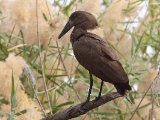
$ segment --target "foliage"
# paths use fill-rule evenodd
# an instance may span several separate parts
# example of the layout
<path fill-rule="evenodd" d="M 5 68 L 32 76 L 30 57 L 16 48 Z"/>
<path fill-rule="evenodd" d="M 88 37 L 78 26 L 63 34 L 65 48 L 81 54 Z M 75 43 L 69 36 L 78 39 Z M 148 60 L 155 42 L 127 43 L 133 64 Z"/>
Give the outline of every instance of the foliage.
<path fill-rule="evenodd" d="M 41 51 L 43 54 L 42 63 L 44 66 L 44 72 L 48 91 L 47 91 L 50 99 L 52 112 L 54 113 L 60 110 L 72 105 L 83 101 L 86 99 L 87 91 L 87 86 L 89 86 L 89 76 L 87 71 L 81 66 L 79 64 L 71 75 L 67 70 L 64 62 L 68 57 L 72 57 L 71 51 L 72 49 L 70 44 L 67 44 L 59 46 L 56 44 L 48 44 L 48 46 L 41 46 Z M 130 79 L 130 84 L 133 86 L 142 82 L 141 80 L 144 74 L 148 69 L 152 68 L 157 69 L 160 64 L 160 19 L 158 15 L 160 12 L 159 1 L 154 1 L 156 4 L 149 3 L 146 16 L 144 20 L 139 21 L 139 26 L 137 30 L 131 31 L 127 29 L 122 30 L 125 34 L 129 35 L 132 40 L 132 47 L 130 53 L 131 60 L 129 57 L 126 61 L 123 57 L 122 62 L 124 67 L 127 72 Z M 83 116 L 82 118 L 75 118 L 75 120 L 84 119 L 92 119 L 101 120 L 105 119 L 120 120 L 124 120 L 128 119 L 131 114 L 134 110 L 129 101 L 125 97 L 119 101 L 116 100 L 109 103 L 103 107 L 98 108 L 88 113 L 87 116 Z M 22 56 L 36 74 L 37 78 L 36 83 L 37 94 L 40 101 L 46 111 L 48 108 L 48 102 L 49 102 L 46 98 L 44 89 L 41 82 L 43 73 L 39 59 L 39 49 L 37 45 L 25 45 L 12 50 L 14 52 L 18 55 Z M 23 36 L 19 30 L 19 34 L 15 35 L 8 33 L 0 32 L 0 59 L 1 61 L 6 59 L 9 53 L 9 49 L 17 46 L 17 44 L 24 44 L 25 42 Z M 68 3 L 67 0 L 62 1 L 60 0 L 54 0 L 52 6 L 58 8 L 58 11 L 63 13 L 68 16 L 76 3 L 83 2 L 76 0 L 70 0 Z M 25 87 L 27 93 L 29 97 L 34 98 L 35 92 L 31 86 L 30 81 L 25 75 L 21 75 L 21 79 Z M 127 96 L 132 103 L 136 103 L 143 95 L 145 91 L 138 90 L 140 91 L 132 90 Z M 91 95 L 93 100 L 97 96 L 99 89 L 100 82 L 98 78 L 94 77 L 94 85 L 93 90 Z M 14 78 L 12 78 L 12 90 L 11 94 L 12 112 L 17 115 L 14 111 L 15 105 L 15 97 Z M 149 103 L 146 103 L 141 106 L 136 113 L 139 120 L 144 119 L 140 113 L 150 105 L 152 101 L 149 101 Z M 110 92 L 114 91 L 114 87 L 110 85 L 106 84 L 103 89 L 103 94 L 106 94 Z M 107 8 L 110 4 L 108 0 L 103 0 L 103 7 Z M 48 64 L 51 58 L 54 58 L 52 62 L 54 64 L 48 68 Z M 0 98 L 0 107 L 2 103 L 6 103 L 6 101 Z M 151 48 L 153 52 L 149 54 L 148 49 Z M 142 65 L 142 67 L 137 68 L 135 67 Z M 49 20 L 44 15 L 44 19 Z M 24 110 L 21 114 L 25 114 Z M 152 95 L 146 94 L 150 97 Z M 126 23 L 130 25 L 130 22 Z M 148 65 L 147 67 L 143 67 L 146 65 Z M 1 116 L 1 110 L 0 113 Z"/>

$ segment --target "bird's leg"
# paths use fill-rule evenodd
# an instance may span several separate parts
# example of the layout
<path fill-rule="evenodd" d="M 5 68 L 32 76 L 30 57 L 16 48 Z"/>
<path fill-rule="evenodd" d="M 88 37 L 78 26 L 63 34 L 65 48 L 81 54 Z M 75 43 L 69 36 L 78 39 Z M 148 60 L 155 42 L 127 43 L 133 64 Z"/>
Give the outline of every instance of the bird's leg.
<path fill-rule="evenodd" d="M 87 98 L 86 102 L 88 102 L 90 100 L 90 96 L 92 89 L 93 84 L 93 80 L 92 73 L 89 72 L 90 78 L 90 85 Z"/>
<path fill-rule="evenodd" d="M 96 97 L 96 100 L 98 100 L 101 96 L 103 84 L 104 83 L 102 79 L 100 89 L 98 97 Z"/>

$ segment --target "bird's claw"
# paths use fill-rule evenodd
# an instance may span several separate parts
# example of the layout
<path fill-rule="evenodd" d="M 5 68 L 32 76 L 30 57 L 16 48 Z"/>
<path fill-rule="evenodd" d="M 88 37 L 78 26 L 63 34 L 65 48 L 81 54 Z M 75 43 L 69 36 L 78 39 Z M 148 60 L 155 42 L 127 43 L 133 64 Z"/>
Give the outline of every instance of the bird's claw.
<path fill-rule="evenodd" d="M 96 101 L 100 99 L 101 96 L 97 96 L 95 99 Z"/>
<path fill-rule="evenodd" d="M 91 100 L 87 98 L 87 99 L 83 104 L 82 102 L 82 106 L 86 105 L 86 103 L 87 103 Z"/>

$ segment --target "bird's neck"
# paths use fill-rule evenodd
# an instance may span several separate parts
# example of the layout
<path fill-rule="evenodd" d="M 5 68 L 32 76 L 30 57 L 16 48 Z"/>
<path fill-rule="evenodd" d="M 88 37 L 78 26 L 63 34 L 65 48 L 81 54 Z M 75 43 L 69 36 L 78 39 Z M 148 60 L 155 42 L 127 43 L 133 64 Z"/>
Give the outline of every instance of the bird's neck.
<path fill-rule="evenodd" d="M 75 41 L 79 41 L 77 40 L 84 35 L 86 32 L 87 34 L 87 30 L 81 28 L 75 27 L 71 34 L 71 38 L 70 38 L 72 45 Z"/>

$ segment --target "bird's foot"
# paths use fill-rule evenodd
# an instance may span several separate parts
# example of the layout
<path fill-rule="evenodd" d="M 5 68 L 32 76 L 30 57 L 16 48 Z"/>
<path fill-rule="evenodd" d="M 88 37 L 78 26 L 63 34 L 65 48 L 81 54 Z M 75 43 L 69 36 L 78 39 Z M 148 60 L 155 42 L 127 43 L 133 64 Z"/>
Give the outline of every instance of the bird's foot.
<path fill-rule="evenodd" d="M 86 103 L 90 101 L 90 98 L 86 98 L 88 99 L 84 102 Z"/>
<path fill-rule="evenodd" d="M 95 99 L 96 101 L 100 99 L 101 96 L 97 96 Z"/>
<path fill-rule="evenodd" d="M 86 101 L 82 103 L 82 106 L 86 105 L 86 103 L 87 103 L 91 100 L 87 98 L 87 100 Z"/>
<path fill-rule="evenodd" d="M 82 102 L 82 106 L 83 106 L 90 101 L 90 98 L 86 98 L 88 99 L 83 103 Z"/>

